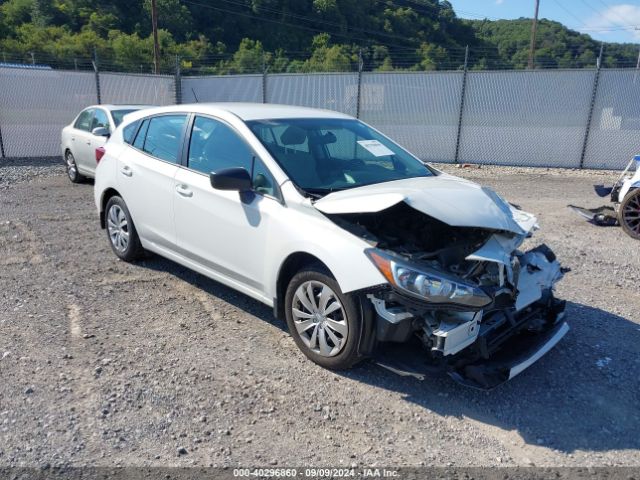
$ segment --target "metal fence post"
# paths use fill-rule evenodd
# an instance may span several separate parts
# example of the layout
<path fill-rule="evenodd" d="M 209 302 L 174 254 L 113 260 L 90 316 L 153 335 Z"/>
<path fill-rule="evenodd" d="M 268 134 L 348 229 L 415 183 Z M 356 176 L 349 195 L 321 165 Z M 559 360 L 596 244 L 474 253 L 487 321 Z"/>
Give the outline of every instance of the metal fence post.
<path fill-rule="evenodd" d="M 97 99 L 97 104 L 101 104 L 101 97 L 100 82 L 99 69 L 98 56 L 97 49 L 94 48 L 94 59 L 92 62 L 95 74 L 96 91 Z"/>
<path fill-rule="evenodd" d="M 469 49 L 468 44 L 465 49 L 465 53 L 464 62 L 462 83 L 458 122 L 457 128 L 456 145 L 455 150 L 454 163 L 458 163 L 459 161 L 460 142 L 461 140 L 462 124 L 464 108 L 466 90 L 466 86 L 468 66 L 468 59 Z"/>
<path fill-rule="evenodd" d="M 177 54 L 175 57 L 175 75 L 174 80 L 175 100 L 175 104 L 182 104 L 182 90 L 181 77 L 180 58 Z"/>
<path fill-rule="evenodd" d="M 2 135 L 1 125 L 0 127 L 0 154 L 1 158 L 5 158 L 5 154 L 4 145 Z"/>
<path fill-rule="evenodd" d="M 356 107 L 356 118 L 360 118 L 361 107 L 362 89 L 363 60 L 361 48 L 358 53 L 358 69 L 357 84 Z"/>
<path fill-rule="evenodd" d="M 267 100 L 267 82 L 268 68 L 266 64 L 264 52 L 262 55 L 262 103 L 268 103 Z"/>
<path fill-rule="evenodd" d="M 599 80 L 601 68 L 603 51 L 604 46 L 602 43 L 597 61 L 592 92 L 586 126 L 579 166 L 580 169 L 584 168 L 584 162 L 587 150 L 593 115 L 597 95 Z"/>

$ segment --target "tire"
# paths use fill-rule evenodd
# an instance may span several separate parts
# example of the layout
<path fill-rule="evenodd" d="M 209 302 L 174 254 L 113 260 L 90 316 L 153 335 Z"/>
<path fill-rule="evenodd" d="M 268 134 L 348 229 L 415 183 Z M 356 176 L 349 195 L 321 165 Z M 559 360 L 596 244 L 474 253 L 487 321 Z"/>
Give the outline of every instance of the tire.
<path fill-rule="evenodd" d="M 623 230 L 631 237 L 637 240 L 640 240 L 640 188 L 637 188 L 626 195 L 619 208 L 618 213 L 618 220 Z"/>
<path fill-rule="evenodd" d="M 86 177 L 79 173 L 76 161 L 71 151 L 67 150 L 65 153 L 64 158 L 67 174 L 69 178 L 72 183 L 83 183 L 86 179 Z"/>
<path fill-rule="evenodd" d="M 105 210 L 105 228 L 110 245 L 114 253 L 121 259 L 128 262 L 132 262 L 143 257 L 144 251 L 129 211 L 123 199 L 118 196 L 113 196 L 108 201 Z"/>
<path fill-rule="evenodd" d="M 302 352 L 311 360 L 322 367 L 334 370 L 349 369 L 364 358 L 358 354 L 358 347 L 363 328 L 363 321 L 358 297 L 350 294 L 343 294 L 337 282 L 326 269 L 319 266 L 311 266 L 297 273 L 290 281 L 285 294 L 285 314 L 288 327 L 295 342 Z M 308 294 L 310 286 L 312 295 Z M 312 297 L 313 304 L 309 303 Z"/>

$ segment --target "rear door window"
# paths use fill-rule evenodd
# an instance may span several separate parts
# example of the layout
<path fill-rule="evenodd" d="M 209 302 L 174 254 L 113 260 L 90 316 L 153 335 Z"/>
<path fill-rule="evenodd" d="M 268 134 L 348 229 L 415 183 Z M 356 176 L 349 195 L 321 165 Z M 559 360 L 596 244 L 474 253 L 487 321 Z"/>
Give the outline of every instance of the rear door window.
<path fill-rule="evenodd" d="M 182 136 L 187 117 L 188 116 L 180 114 L 181 115 L 164 115 L 150 118 L 148 125 L 142 150 L 147 153 L 159 159 L 173 163 L 179 163 L 178 159 L 182 144 Z"/>

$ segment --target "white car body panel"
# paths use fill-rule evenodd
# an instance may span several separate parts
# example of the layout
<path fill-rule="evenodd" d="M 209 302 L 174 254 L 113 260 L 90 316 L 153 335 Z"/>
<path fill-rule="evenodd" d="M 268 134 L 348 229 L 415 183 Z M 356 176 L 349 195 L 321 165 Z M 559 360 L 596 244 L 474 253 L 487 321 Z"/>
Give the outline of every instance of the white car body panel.
<path fill-rule="evenodd" d="M 268 197 L 256 195 L 247 203 L 240 201 L 238 192 L 216 190 L 211 187 L 209 176 L 180 167 L 174 179 L 173 208 L 177 238 L 177 252 L 238 282 L 265 293 L 264 269 L 264 260 L 270 253 L 269 242 L 271 224 L 274 218 L 282 215 L 282 206 L 278 201 Z"/>
<path fill-rule="evenodd" d="M 147 109 L 131 113 L 105 145 L 105 155 L 95 170 L 94 200 L 99 213 L 103 216 L 105 194 L 113 189 L 123 198 L 138 232 L 143 247 L 246 294 L 270 306 L 276 306 L 279 276 L 285 263 L 292 255 L 303 254 L 313 256 L 327 267 L 343 293 L 384 291 L 395 277 L 388 281 L 365 251 L 379 246 L 375 236 L 358 235 L 358 229 L 350 229 L 332 215 L 382 212 L 402 202 L 408 205 L 402 212 L 418 215 L 417 224 L 444 226 L 446 232 L 463 227 L 472 227 L 482 234 L 459 258 L 492 266 L 488 276 L 500 277 L 496 289 L 507 290 L 508 282 L 513 294 L 511 306 L 518 312 L 541 299 L 562 275 L 560 264 L 542 248 L 523 253 L 517 250 L 527 236 L 538 228 L 536 217 L 510 205 L 495 192 L 469 181 L 448 174 L 391 181 L 330 193 L 319 199 L 303 192 L 294 184 L 245 122 L 251 120 L 318 118 L 352 118 L 338 113 L 298 107 L 252 104 L 193 104 Z M 209 176 L 180 164 L 158 159 L 124 142 L 122 135 L 125 126 L 143 118 L 168 113 L 181 113 L 213 117 L 233 128 L 267 169 L 278 187 L 277 198 L 254 191 L 244 192 L 214 189 Z M 477 310 L 452 309 L 437 329 L 427 333 L 442 340 L 441 351 L 446 355 L 455 355 L 476 341 L 487 303 L 482 303 Z M 414 310 L 388 311 L 383 298 L 372 302 L 378 315 L 392 323 L 414 318 Z M 567 332 L 562 326 L 562 334 L 512 371 L 516 375 L 543 354 Z M 397 297 L 390 300 L 391 309 L 399 309 Z"/>
<path fill-rule="evenodd" d="M 640 188 L 640 159 L 633 159 L 636 164 L 635 172 L 631 175 L 624 179 L 618 195 L 619 200 L 621 201 L 625 198 L 627 194 L 631 189 Z M 630 165 L 626 168 L 629 169 Z"/>
<path fill-rule="evenodd" d="M 525 233 L 515 220 L 508 204 L 488 188 L 484 188 L 472 182 L 448 175 L 413 178 L 365 186 L 332 193 L 315 202 L 315 208 L 329 214 L 371 212 L 380 211 L 403 201 L 417 210 L 452 226 L 476 227 L 507 231 L 519 234 Z"/>
<path fill-rule="evenodd" d="M 160 245 L 166 248 L 174 248 L 176 244 L 176 235 L 173 212 L 174 177 L 179 169 L 177 165 L 159 160 L 143 153 L 138 150 L 128 147 L 125 155 L 120 155 L 117 160 L 117 190 L 126 198 L 131 199 L 127 204 L 133 218 L 137 218 L 136 227 L 140 236 L 143 241 Z"/>

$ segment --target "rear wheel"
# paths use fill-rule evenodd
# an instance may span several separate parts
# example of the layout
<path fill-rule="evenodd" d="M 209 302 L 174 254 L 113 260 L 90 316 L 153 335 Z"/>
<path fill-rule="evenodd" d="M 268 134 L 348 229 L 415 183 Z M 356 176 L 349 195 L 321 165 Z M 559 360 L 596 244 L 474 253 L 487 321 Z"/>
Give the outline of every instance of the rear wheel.
<path fill-rule="evenodd" d="M 319 365 L 331 369 L 347 369 L 363 359 L 358 353 L 358 345 L 362 332 L 363 323 L 357 297 L 342 293 L 338 284 L 326 269 L 319 267 L 311 267 L 296 274 L 290 282 L 285 295 L 286 318 L 289 330 L 297 345 L 307 357 Z"/>
<path fill-rule="evenodd" d="M 619 208 L 618 215 L 618 219 L 621 226 L 626 233 L 633 238 L 640 240 L 640 187 L 628 193 L 625 197 Z"/>
<path fill-rule="evenodd" d="M 118 196 L 113 196 L 108 200 L 105 211 L 106 226 L 106 230 L 110 245 L 114 253 L 122 260 L 129 262 L 142 258 L 144 251 L 131 216 L 123 199 Z"/>
<path fill-rule="evenodd" d="M 79 173 L 76 161 L 71 151 L 67 150 L 65 154 L 65 163 L 68 176 L 71 182 L 76 183 L 80 183 L 84 181 L 86 177 L 85 177 Z"/>

